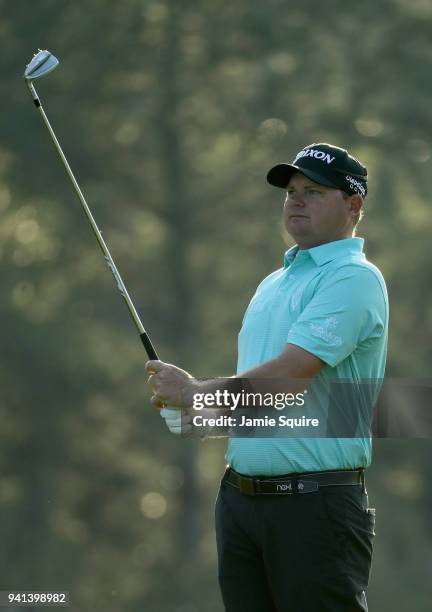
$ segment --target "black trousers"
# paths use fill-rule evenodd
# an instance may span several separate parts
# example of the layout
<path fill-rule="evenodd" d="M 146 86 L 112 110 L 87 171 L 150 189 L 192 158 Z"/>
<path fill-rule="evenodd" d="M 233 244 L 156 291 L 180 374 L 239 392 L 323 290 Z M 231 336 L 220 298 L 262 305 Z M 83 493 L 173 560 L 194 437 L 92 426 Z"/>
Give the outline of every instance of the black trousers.
<path fill-rule="evenodd" d="M 370 571 L 375 521 L 375 510 L 368 508 L 368 498 L 361 486 L 333 486 L 320 488 L 317 492 L 291 495 L 245 496 L 223 479 L 216 503 L 216 529 L 219 569 L 219 581 L 226 612 L 367 612 L 366 593 Z"/>

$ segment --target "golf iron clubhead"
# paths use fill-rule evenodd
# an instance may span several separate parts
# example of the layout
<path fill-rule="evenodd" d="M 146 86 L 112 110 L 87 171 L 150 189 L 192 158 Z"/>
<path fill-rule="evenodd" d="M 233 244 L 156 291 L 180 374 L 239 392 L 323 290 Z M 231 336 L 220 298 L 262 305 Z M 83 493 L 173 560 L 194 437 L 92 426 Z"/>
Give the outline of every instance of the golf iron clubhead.
<path fill-rule="evenodd" d="M 53 129 L 43 108 L 36 90 L 33 84 L 33 80 L 41 77 L 55 69 L 59 63 L 58 59 L 47 50 L 39 50 L 34 56 L 26 68 L 24 74 L 24 78 L 36 106 L 50 135 L 52 141 L 58 153 L 80 203 L 85 214 L 102 251 L 105 259 L 139 333 L 142 342 L 149 358 L 153 360 L 157 360 L 158 356 L 144 327 L 113 260 L 106 244 L 80 188 L 71 169 Z"/>
<path fill-rule="evenodd" d="M 59 60 L 47 50 L 39 50 L 33 57 L 29 64 L 27 65 L 24 73 L 24 77 L 27 81 L 31 81 L 45 75 L 55 69 L 59 65 Z"/>

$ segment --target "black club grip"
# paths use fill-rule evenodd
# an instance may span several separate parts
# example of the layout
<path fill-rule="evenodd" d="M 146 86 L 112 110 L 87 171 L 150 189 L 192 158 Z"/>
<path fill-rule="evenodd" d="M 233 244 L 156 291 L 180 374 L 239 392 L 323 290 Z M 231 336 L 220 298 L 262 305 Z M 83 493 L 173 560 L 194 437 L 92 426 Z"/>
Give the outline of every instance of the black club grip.
<path fill-rule="evenodd" d="M 146 332 L 143 332 L 140 336 L 141 339 L 148 356 L 150 360 L 159 360 L 159 358 L 153 346 L 151 341 Z"/>

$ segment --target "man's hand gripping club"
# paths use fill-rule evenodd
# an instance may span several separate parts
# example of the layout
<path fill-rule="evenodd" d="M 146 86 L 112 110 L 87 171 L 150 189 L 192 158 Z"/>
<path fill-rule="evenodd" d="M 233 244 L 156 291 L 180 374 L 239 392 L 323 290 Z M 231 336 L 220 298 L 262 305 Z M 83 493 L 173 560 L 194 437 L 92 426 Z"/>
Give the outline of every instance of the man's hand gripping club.
<path fill-rule="evenodd" d="M 172 433 L 178 435 L 189 436 L 193 434 L 194 430 L 191 413 L 193 401 L 193 396 L 198 390 L 200 383 L 187 372 L 176 366 L 155 360 L 151 360 L 146 363 L 145 370 L 150 375 L 147 381 L 151 388 L 153 394 L 151 398 L 151 402 L 156 409 L 160 410 L 161 417 L 165 420 L 167 426 Z M 204 434 L 201 430 L 200 435 Z"/>

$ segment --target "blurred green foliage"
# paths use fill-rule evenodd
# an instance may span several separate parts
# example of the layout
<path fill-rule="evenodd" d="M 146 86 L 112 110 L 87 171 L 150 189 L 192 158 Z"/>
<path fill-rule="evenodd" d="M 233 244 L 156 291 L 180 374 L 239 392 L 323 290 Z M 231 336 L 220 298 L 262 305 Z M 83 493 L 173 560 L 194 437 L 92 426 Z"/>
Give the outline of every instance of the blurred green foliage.
<path fill-rule="evenodd" d="M 430 264 L 431 65 L 432 4 L 424 0 L 387 0 L 345 4 L 332 0 L 245 2 L 198 1 L 94 0 L 90 3 L 42 0 L 34 4 L 0 1 L 2 100 L 0 158 L 1 361 L 0 366 L 0 543 L 1 589 L 65 589 L 71 592 L 73 610 L 199 612 L 222 611 L 217 582 L 212 508 L 223 466 L 224 441 L 202 443 L 173 439 L 150 406 L 144 373 L 145 354 L 20 75 L 36 48 L 48 48 L 61 59 L 60 68 L 35 86 L 135 303 L 163 359 L 174 362 L 200 376 L 231 375 L 236 363 L 236 337 L 245 307 L 261 277 L 280 266 L 289 239 L 281 231 L 282 193 L 266 185 L 265 172 L 277 161 L 289 161 L 304 144 L 326 140 L 354 151 L 370 169 L 370 192 L 359 234 L 365 236 L 367 255 L 384 271 L 392 304 L 388 376 L 426 378 L 430 375 L 432 318 Z M 377 512 L 376 551 L 369 597 L 370 610 L 427 612 L 431 603 L 430 441 L 375 441 L 374 463 L 369 472 L 369 491 Z"/>

